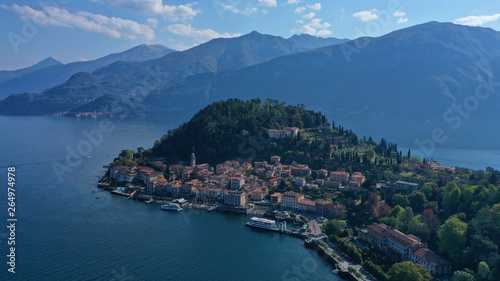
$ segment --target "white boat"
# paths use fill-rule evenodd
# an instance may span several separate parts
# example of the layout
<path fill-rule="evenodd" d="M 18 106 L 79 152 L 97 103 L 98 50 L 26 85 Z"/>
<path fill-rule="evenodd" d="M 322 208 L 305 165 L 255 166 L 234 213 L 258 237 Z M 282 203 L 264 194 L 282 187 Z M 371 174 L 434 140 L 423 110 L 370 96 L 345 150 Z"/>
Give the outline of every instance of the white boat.
<path fill-rule="evenodd" d="M 173 210 L 178 211 L 182 210 L 181 206 L 179 204 L 173 203 L 169 203 L 171 204 L 163 205 L 162 204 L 161 209 L 166 210 Z"/>
<path fill-rule="evenodd" d="M 279 231 L 279 229 L 276 225 L 274 220 L 264 219 L 265 218 L 252 217 L 250 220 L 246 225 L 249 226 L 263 229 L 273 231 Z"/>

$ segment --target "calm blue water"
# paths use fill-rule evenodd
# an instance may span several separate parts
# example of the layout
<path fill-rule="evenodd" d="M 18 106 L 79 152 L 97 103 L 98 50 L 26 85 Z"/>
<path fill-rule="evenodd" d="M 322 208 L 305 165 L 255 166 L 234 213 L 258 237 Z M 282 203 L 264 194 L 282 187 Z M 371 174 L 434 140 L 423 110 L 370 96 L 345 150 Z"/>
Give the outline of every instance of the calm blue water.
<path fill-rule="evenodd" d="M 102 166 L 107 164 L 123 149 L 150 146 L 169 129 L 178 126 L 182 120 L 160 119 L 155 120 L 113 121 L 114 131 L 102 134 L 102 140 L 91 143 L 82 130 L 92 131 L 99 128 L 99 121 L 43 117 L 10 117 L 0 116 L 1 149 L 0 168 L 0 261 L 0 280 L 237 280 L 339 280 L 331 271 L 331 266 L 319 259 L 313 251 L 304 248 L 302 240 L 277 234 L 252 230 L 244 226 L 249 217 L 196 211 L 173 213 L 162 211 L 156 206 L 127 200 L 97 191 L 96 182 L 105 171 Z M 16 274 L 7 273 L 7 201 L 6 173 L 9 165 L 16 166 L 16 215 L 18 219 L 16 230 Z M 75 161 L 71 151 L 85 155 L 81 161 Z"/>

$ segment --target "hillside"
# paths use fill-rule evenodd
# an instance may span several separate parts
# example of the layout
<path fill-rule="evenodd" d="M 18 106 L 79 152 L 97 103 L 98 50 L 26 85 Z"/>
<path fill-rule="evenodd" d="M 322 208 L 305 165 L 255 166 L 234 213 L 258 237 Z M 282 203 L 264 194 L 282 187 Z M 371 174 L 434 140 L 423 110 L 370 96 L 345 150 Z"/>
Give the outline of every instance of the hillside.
<path fill-rule="evenodd" d="M 118 94 L 126 98 L 133 95 L 141 95 L 162 86 L 169 85 L 195 74 L 220 71 L 244 67 L 265 61 L 279 56 L 301 51 L 294 43 L 280 37 L 268 35 L 263 35 L 257 32 L 252 33 L 236 38 L 219 38 L 182 52 L 175 52 L 161 58 L 142 62 L 116 62 L 100 69 L 91 74 L 80 76 L 77 84 L 73 78 L 62 84 L 47 90 L 37 97 L 31 94 L 23 94 L 10 97 L 0 103 L 0 114 L 27 115 L 53 114 L 53 106 L 46 105 L 47 101 L 55 104 L 63 111 L 71 110 L 77 104 L 82 106 L 86 103 L 102 95 L 114 95 Z M 113 107 L 111 105 L 105 106 L 100 102 L 85 106 L 96 110 Z M 67 91 L 59 91 L 64 88 Z M 105 100 L 114 100 L 109 98 Z"/>
<path fill-rule="evenodd" d="M 315 128 L 328 125 L 324 116 L 319 113 L 297 106 L 286 105 L 275 101 L 267 101 L 255 100 L 243 101 L 235 99 L 213 103 L 206 107 L 193 116 L 189 122 L 183 124 L 176 129 L 168 132 L 160 141 L 156 142 L 151 151 L 155 155 L 181 159 L 195 151 L 199 160 L 212 162 L 246 156 L 241 144 L 250 141 L 246 136 L 252 136 L 255 142 L 265 146 L 269 140 L 268 129 L 281 129 L 285 127 Z M 248 134 L 242 133 L 247 130 Z"/>
<path fill-rule="evenodd" d="M 479 86 L 487 84 L 492 78 L 500 76 L 500 33 L 487 28 L 461 26 L 447 23 L 433 22 L 396 31 L 378 38 L 362 38 L 341 44 L 276 58 L 267 62 L 239 70 L 222 72 L 212 75 L 201 75 L 189 77 L 184 81 L 172 86 L 152 93 L 145 101 L 147 108 L 170 103 L 173 108 L 185 103 L 186 99 L 199 101 L 201 107 L 206 103 L 231 97 L 248 98 L 270 98 L 283 100 L 292 103 L 302 103 L 336 116 L 341 116 L 346 114 L 381 119 L 397 118 L 423 120 L 443 120 L 443 114 L 450 108 L 463 105 Z M 479 120 L 499 120 L 498 110 L 500 99 L 498 95 L 489 95 L 486 103 L 480 103 L 481 111 L 474 111 L 473 118 Z M 457 113 L 453 111 L 448 118 L 456 118 Z"/>
<path fill-rule="evenodd" d="M 273 100 L 263 101 L 259 99 L 244 101 L 236 99 L 212 103 L 194 115 L 190 121 L 169 132 L 156 142 L 151 150 L 147 150 L 147 155 L 155 157 L 164 157 L 169 162 L 185 161 L 187 156 L 195 151 L 198 162 L 212 164 L 237 158 L 249 160 L 263 161 L 274 155 L 280 155 L 283 163 L 290 163 L 295 162 L 309 165 L 312 169 L 346 169 L 358 171 L 369 171 L 374 177 L 381 171 L 401 162 L 407 157 L 397 150 L 397 145 L 382 139 L 379 145 L 370 138 L 360 141 L 355 133 L 340 126 L 328 122 L 325 116 L 318 112 L 306 109 L 303 105 L 292 106 Z M 282 130 L 287 127 L 298 127 L 297 136 L 280 139 L 274 138 L 269 134 L 269 130 Z"/>
<path fill-rule="evenodd" d="M 95 60 L 80 62 L 76 62 L 65 64 L 44 64 L 44 67 L 37 67 L 28 72 L 24 71 L 23 75 L 17 75 L 0 83 L 0 99 L 3 99 L 12 94 L 29 92 L 30 93 L 38 93 L 65 82 L 73 75 L 79 72 L 92 72 L 102 67 L 117 61 L 136 62 L 154 59 L 164 56 L 175 51 L 161 45 L 147 45 L 143 44 L 130 49 L 123 52 L 111 54 Z"/>
<path fill-rule="evenodd" d="M 4 81 L 18 77 L 23 75 L 29 73 L 48 67 L 56 65 L 62 65 L 62 63 L 58 61 L 51 57 L 49 57 L 31 66 L 25 68 L 9 71 L 0 71 L 0 83 Z"/>

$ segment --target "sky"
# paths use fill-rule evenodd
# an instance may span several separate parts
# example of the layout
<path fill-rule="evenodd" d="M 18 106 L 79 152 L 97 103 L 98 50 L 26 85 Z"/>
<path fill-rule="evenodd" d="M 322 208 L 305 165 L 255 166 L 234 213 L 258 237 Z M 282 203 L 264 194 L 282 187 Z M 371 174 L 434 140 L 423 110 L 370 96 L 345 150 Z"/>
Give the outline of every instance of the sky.
<path fill-rule="evenodd" d="M 452 22 L 458 24 L 487 27 L 500 31 L 500 0 L 463 1 L 451 0 L 312 0 L 206 0 L 202 1 L 166 0 L 49 0 L 5 0 L 0 2 L 0 70 L 11 70 L 29 66 L 50 56 L 64 63 L 97 59 L 108 54 L 120 52 L 141 44 L 161 44 L 176 50 L 184 50 L 218 37 L 235 37 L 255 31 L 288 38 L 295 34 L 305 33 L 316 36 L 354 39 L 361 36 L 377 37 L 396 30 L 431 21 Z"/>

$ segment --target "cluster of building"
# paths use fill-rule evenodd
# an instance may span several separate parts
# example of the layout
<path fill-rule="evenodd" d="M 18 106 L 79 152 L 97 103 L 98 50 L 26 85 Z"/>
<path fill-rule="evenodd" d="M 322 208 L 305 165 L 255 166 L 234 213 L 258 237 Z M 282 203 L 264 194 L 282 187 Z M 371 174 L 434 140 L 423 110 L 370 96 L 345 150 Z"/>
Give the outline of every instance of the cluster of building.
<path fill-rule="evenodd" d="M 274 130 L 272 129 L 268 130 L 268 134 L 270 138 L 278 139 L 291 138 L 296 138 L 300 130 L 298 127 L 285 127 L 284 129 L 280 130 Z"/>
<path fill-rule="evenodd" d="M 288 210 L 304 212 L 311 213 L 315 213 L 324 216 L 329 216 L 339 218 L 345 218 L 347 215 L 347 209 L 345 205 L 338 203 L 332 203 L 331 201 L 320 199 L 313 201 L 308 199 L 302 194 L 292 191 L 288 191 L 283 194 L 277 193 L 272 194 L 270 199 L 273 204 L 279 204 L 281 208 Z"/>
<path fill-rule="evenodd" d="M 348 172 L 344 171 L 333 171 L 335 172 L 331 172 L 328 179 L 324 184 L 328 187 L 335 187 L 339 188 L 350 187 L 360 188 L 365 181 L 366 179 L 365 177 L 362 173 L 358 172 L 354 172 L 351 176 Z"/>
<path fill-rule="evenodd" d="M 429 169 L 433 170 L 442 171 L 448 171 L 452 173 L 456 172 L 457 168 L 458 167 L 445 166 L 441 165 L 436 162 L 432 161 L 429 161 L 425 163 L 412 163 L 406 164 L 402 166 L 403 169 L 412 171 Z"/>
<path fill-rule="evenodd" d="M 306 177 L 313 173 L 308 166 L 300 164 L 282 165 L 280 156 L 272 156 L 269 164 L 267 161 L 251 163 L 235 161 L 227 161 L 217 165 L 214 169 L 206 164 L 196 165 L 196 159 L 194 153 L 191 157 L 189 166 L 177 165 L 170 166 L 167 180 L 162 173 L 148 167 L 137 167 L 117 166 L 110 168 L 110 177 L 122 182 L 142 181 L 145 186 L 145 193 L 149 195 L 193 198 L 209 202 L 221 202 L 229 206 L 245 206 L 248 201 L 258 201 L 263 200 L 270 190 L 283 180 L 293 178 L 295 185 L 304 189 L 315 190 L 322 186 L 329 187 L 338 187 L 349 186 L 360 187 L 365 180 L 365 176 L 357 172 L 351 175 L 344 171 L 329 172 L 323 169 L 317 172 L 321 178 L 307 184 Z M 347 211 L 344 205 L 321 199 L 313 201 L 307 198 L 302 194 L 290 191 L 283 194 L 275 193 L 270 196 L 270 203 L 289 210 L 313 213 L 341 218 L 347 216 Z M 196 179 L 192 179 L 196 173 Z"/>
<path fill-rule="evenodd" d="M 410 234 L 405 234 L 395 229 L 384 224 L 373 223 L 363 230 L 359 230 L 359 237 L 360 239 L 378 247 L 394 262 L 409 261 L 420 264 L 428 268 L 432 275 L 436 275 L 451 274 L 452 270 L 452 263 L 436 254 L 420 241 L 420 238 Z"/>
<path fill-rule="evenodd" d="M 305 190 L 316 190 L 322 187 L 341 187 L 349 186 L 360 187 L 365 180 L 365 176 L 357 172 L 351 175 L 344 171 L 338 171 L 330 172 L 323 169 L 318 171 L 319 178 L 309 183 L 306 179 L 313 171 L 306 165 L 295 163 L 291 165 L 282 165 L 280 156 L 272 156 L 269 163 L 265 161 L 252 163 L 235 161 L 227 161 L 212 167 L 207 164 L 196 164 L 196 156 L 192 154 L 188 166 L 180 165 L 171 165 L 166 172 L 167 167 L 160 161 L 154 162 L 156 170 L 150 167 L 138 166 L 139 167 L 115 166 L 110 168 L 110 177 L 118 181 L 127 183 L 140 182 L 145 188 L 144 193 L 150 196 L 187 198 L 205 202 L 220 203 L 228 206 L 243 207 L 250 201 L 258 202 L 264 200 L 269 191 L 276 187 L 281 181 L 293 179 L 291 183 Z M 318 214 L 341 218 L 346 216 L 347 211 L 344 205 L 321 199 L 313 201 L 296 192 L 287 192 L 283 194 L 277 193 L 270 196 L 270 204 L 280 205 L 284 209 Z"/>

